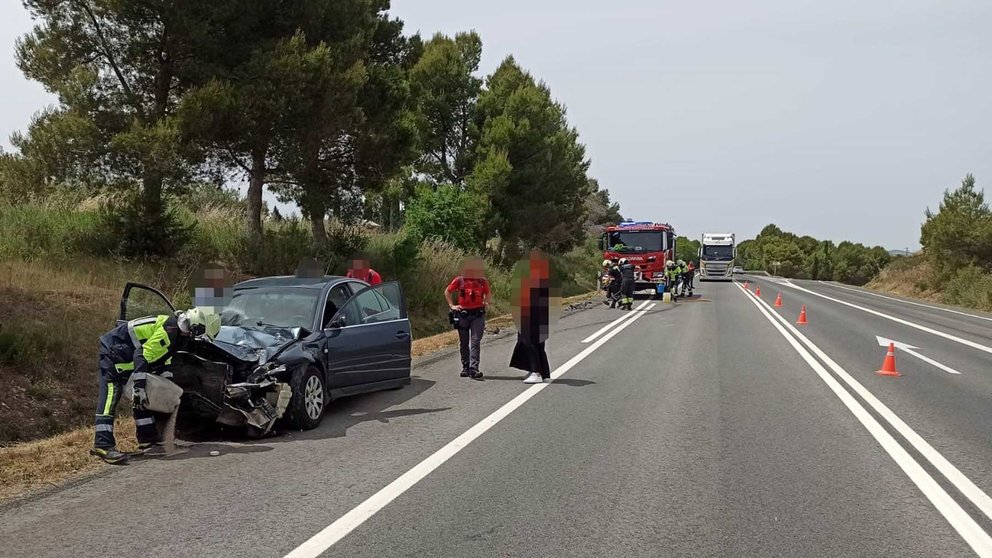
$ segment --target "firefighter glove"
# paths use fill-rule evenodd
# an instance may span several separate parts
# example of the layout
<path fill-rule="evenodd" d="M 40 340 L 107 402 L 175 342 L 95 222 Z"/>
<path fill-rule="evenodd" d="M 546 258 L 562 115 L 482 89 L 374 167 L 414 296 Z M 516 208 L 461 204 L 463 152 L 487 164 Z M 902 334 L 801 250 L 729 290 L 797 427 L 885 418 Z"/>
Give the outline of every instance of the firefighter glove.
<path fill-rule="evenodd" d="M 133 391 L 133 408 L 137 410 L 144 410 L 148 404 L 148 400 L 146 392 L 144 388 L 140 387 L 135 387 Z"/>

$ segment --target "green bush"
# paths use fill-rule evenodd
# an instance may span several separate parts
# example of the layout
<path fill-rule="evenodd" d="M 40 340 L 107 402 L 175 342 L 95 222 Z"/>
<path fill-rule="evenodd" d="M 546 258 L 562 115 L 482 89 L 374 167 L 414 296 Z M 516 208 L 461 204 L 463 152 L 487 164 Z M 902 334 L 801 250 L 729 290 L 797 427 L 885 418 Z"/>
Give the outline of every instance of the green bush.
<path fill-rule="evenodd" d="M 463 250 L 477 249 L 481 244 L 484 215 L 484 203 L 481 197 L 460 189 L 453 185 L 442 185 L 434 189 L 423 187 L 408 205 L 405 216 L 405 223 L 412 236 L 422 240 L 433 240 L 445 242 Z"/>
<path fill-rule="evenodd" d="M 219 246 L 228 246 L 222 250 L 219 258 L 230 261 L 243 273 L 256 276 L 293 274 L 302 260 L 312 258 L 323 264 L 329 273 L 344 273 L 347 259 L 364 248 L 368 240 L 367 234 L 359 228 L 334 223 L 327 229 L 328 241 L 315 246 L 310 230 L 299 221 L 283 221 L 278 224 L 271 224 L 265 229 L 261 238 L 254 241 L 248 238 L 240 228 L 228 233 L 228 238 L 223 239 L 224 231 L 216 233 L 222 240 L 214 243 Z"/>
<path fill-rule="evenodd" d="M 148 257 L 157 258 L 167 258 L 180 252 L 187 244 L 194 234 L 195 226 L 182 221 L 180 210 L 172 206 L 168 206 L 158 211 L 150 211 L 143 205 L 140 196 L 134 195 L 117 202 L 104 204 L 99 211 L 102 245 L 110 248 L 110 253 L 131 259 Z"/>
<path fill-rule="evenodd" d="M 985 310 L 992 310 L 992 274 L 986 272 L 974 265 L 960 269 L 946 285 L 944 291 L 944 299 L 947 303 Z"/>
<path fill-rule="evenodd" d="M 0 259 L 20 259 L 31 261 L 42 259 L 63 259 L 80 252 L 91 254 L 100 247 L 101 220 L 97 212 L 66 209 L 55 209 L 33 204 L 0 205 Z"/>

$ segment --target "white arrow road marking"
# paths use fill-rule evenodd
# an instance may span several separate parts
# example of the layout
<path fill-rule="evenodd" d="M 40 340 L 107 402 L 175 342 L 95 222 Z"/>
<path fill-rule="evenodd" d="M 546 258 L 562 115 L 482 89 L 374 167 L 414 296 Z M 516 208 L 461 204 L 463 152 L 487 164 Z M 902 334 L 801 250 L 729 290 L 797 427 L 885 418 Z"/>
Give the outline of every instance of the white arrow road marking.
<path fill-rule="evenodd" d="M 876 336 L 876 338 L 880 346 L 887 347 L 891 344 L 894 344 L 896 348 L 944 371 L 953 374 L 961 374 L 958 371 L 917 352 L 918 347 L 885 338 L 884 337 Z"/>

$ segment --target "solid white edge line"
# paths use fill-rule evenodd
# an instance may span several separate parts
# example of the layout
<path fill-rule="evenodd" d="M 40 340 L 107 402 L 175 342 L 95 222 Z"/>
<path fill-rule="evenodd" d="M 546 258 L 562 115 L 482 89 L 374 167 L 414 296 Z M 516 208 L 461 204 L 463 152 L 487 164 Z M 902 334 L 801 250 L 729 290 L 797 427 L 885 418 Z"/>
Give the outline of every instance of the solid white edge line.
<path fill-rule="evenodd" d="M 315 558 L 335 544 L 425 477 L 435 470 L 550 384 L 543 383 L 533 385 L 428 457 L 289 553 L 285 558 Z M 551 375 L 552 383 L 628 326 L 645 314 L 647 310 L 634 312 L 632 318 L 610 332 L 559 367 Z"/>
<path fill-rule="evenodd" d="M 992 499 L 908 425 L 845 370 L 790 323 L 776 313 L 775 317 L 811 350 L 849 386 L 936 468 L 967 498 L 989 518 L 992 519 Z"/>
<path fill-rule="evenodd" d="M 992 318 L 968 313 L 948 308 L 920 303 L 914 301 L 910 301 L 886 295 L 863 289 L 858 289 L 837 283 L 825 281 L 818 281 L 819 283 L 856 293 L 864 294 L 902 303 L 946 312 L 960 315 L 987 321 L 992 321 Z"/>
<path fill-rule="evenodd" d="M 651 301 L 644 301 L 632 312 L 626 313 L 612 322 L 581 341 L 583 344 L 591 342 L 619 323 L 630 318 L 635 313 L 643 308 Z"/>
<path fill-rule="evenodd" d="M 827 300 L 854 308 L 925 332 L 992 354 L 992 347 L 990 347 L 931 328 L 861 306 L 835 298 L 805 288 L 788 281 L 786 285 L 790 287 Z"/>
<path fill-rule="evenodd" d="M 738 287 L 827 385 L 921 491 L 974 551 L 980 556 L 992 556 L 992 539 L 975 521 L 923 468 L 850 393 L 845 390 L 840 384 L 776 319 L 783 321 L 781 317 L 765 308 L 759 298 L 738 285 Z"/>

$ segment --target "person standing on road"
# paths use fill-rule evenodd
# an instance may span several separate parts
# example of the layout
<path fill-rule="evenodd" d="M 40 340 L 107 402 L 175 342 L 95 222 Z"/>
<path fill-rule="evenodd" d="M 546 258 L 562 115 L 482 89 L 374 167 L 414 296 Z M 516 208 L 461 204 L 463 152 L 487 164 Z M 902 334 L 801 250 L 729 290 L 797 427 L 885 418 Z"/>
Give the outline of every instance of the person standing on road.
<path fill-rule="evenodd" d="M 687 285 L 690 297 L 692 296 L 693 289 L 694 285 L 694 279 L 695 267 L 693 261 L 689 261 L 686 265 L 685 272 L 685 281 Z"/>
<path fill-rule="evenodd" d="M 621 300 L 620 309 L 632 310 L 634 288 L 635 284 L 635 268 L 627 258 L 621 258 L 619 262 L 619 269 L 621 276 Z"/>
<path fill-rule="evenodd" d="M 459 376 L 483 379 L 483 374 L 480 370 L 480 348 L 485 329 L 486 309 L 490 301 L 490 286 L 484 276 L 484 265 L 481 258 L 475 257 L 466 260 L 463 264 L 462 273 L 451 281 L 444 292 L 444 297 L 449 307 L 451 320 L 459 335 L 460 351 L 462 370 Z M 452 294 L 458 290 L 457 302 L 452 300 Z"/>
<path fill-rule="evenodd" d="M 172 355 L 186 346 L 192 337 L 204 335 L 213 340 L 220 331 L 220 317 L 197 308 L 193 308 L 184 312 L 142 318 L 118 325 L 100 338 L 99 368 L 99 397 L 96 413 L 95 442 L 90 454 L 112 464 L 124 463 L 128 456 L 117 450 L 114 429 L 116 410 L 123 388 L 129 377 L 133 378 L 133 413 L 140 450 L 149 449 L 159 442 L 154 414 L 144 407 L 149 402 L 145 390 L 147 373 L 164 373 L 163 367 L 170 364 Z"/>
<path fill-rule="evenodd" d="M 680 271 L 676 264 L 676 262 L 672 260 L 668 260 L 665 265 L 666 292 L 669 292 L 673 300 L 677 298 L 678 294 L 675 290 L 679 280 Z"/>
<path fill-rule="evenodd" d="M 552 302 L 557 299 L 557 289 L 552 288 L 550 278 L 550 264 L 546 256 L 534 249 L 522 273 L 518 273 L 516 277 L 513 300 L 513 314 L 518 332 L 517 341 L 513 351 L 509 366 L 529 372 L 523 381 L 528 384 L 536 384 L 549 380 L 551 372 L 545 347 L 545 343 L 549 336 Z"/>
<path fill-rule="evenodd" d="M 349 278 L 355 278 L 374 286 L 383 283 L 380 274 L 371 268 L 368 260 L 363 257 L 358 257 L 352 260 L 351 267 L 345 276 Z"/>
<path fill-rule="evenodd" d="M 603 267 L 602 278 L 604 286 L 605 298 L 604 303 L 611 308 L 616 308 L 619 298 L 622 279 L 620 275 L 619 269 L 615 262 L 607 259 L 603 261 Z"/>

